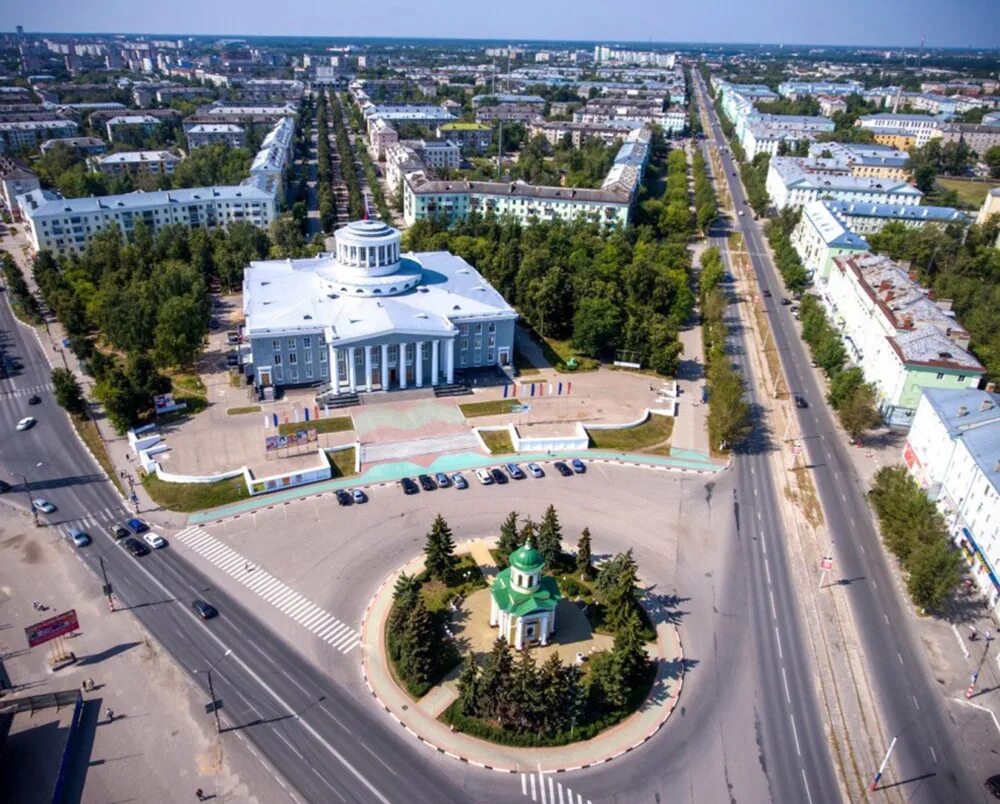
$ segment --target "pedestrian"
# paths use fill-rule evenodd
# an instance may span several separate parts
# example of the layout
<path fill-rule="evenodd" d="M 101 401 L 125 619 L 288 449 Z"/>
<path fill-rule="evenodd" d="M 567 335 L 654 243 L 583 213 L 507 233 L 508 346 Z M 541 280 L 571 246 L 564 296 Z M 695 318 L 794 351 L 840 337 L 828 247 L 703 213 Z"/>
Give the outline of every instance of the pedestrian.
<path fill-rule="evenodd" d="M 198 788 L 195 792 L 196 796 L 199 801 L 203 801 L 204 799 L 204 794 L 202 789 Z"/>
<path fill-rule="evenodd" d="M 106 718 L 109 723 L 113 720 L 114 716 L 113 710 L 109 707 L 106 710 Z"/>

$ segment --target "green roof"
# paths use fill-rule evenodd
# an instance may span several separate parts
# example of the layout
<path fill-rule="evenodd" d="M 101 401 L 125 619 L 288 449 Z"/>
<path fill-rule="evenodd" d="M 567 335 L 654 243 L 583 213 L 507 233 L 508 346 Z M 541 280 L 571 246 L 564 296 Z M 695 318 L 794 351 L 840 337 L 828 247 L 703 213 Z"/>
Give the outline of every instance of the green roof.
<path fill-rule="evenodd" d="M 439 127 L 444 130 L 488 130 L 490 127 L 484 124 L 473 122 L 455 122 L 443 124 Z"/>
<path fill-rule="evenodd" d="M 550 576 L 541 576 L 538 586 L 531 592 L 524 593 L 514 590 L 511 585 L 510 574 L 511 570 L 508 568 L 501 571 L 497 576 L 491 588 L 491 593 L 499 608 L 504 611 L 520 616 L 525 616 L 537 611 L 553 611 L 561 597 L 556 580 Z"/>
<path fill-rule="evenodd" d="M 509 559 L 510 566 L 527 573 L 537 571 L 543 568 L 545 563 L 544 558 L 540 552 L 534 546 L 530 541 L 510 554 Z"/>

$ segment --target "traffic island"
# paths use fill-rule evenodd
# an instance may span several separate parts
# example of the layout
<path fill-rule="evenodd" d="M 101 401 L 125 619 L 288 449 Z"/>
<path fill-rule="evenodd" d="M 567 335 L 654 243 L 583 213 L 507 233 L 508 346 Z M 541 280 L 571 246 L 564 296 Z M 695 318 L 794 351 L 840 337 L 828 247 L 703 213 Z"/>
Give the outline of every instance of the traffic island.
<path fill-rule="evenodd" d="M 619 692 L 624 698 L 615 714 L 586 719 L 587 701 L 574 699 L 573 689 L 590 690 L 596 672 L 604 674 L 628 652 L 600 625 L 595 629 L 583 598 L 567 599 L 556 588 L 556 577 L 540 574 L 543 564 L 531 540 L 498 561 L 497 549 L 504 539 L 469 540 L 457 548 L 467 571 L 472 557 L 490 586 L 448 602 L 443 627 L 449 642 L 449 668 L 431 683 L 415 690 L 411 679 L 401 679 L 398 640 L 388 633 L 399 626 L 400 609 L 412 610 L 425 604 L 405 597 L 429 572 L 423 555 L 411 561 L 384 580 L 367 607 L 362 625 L 363 673 L 369 691 L 392 718 L 422 743 L 451 757 L 488 769 L 510 772 L 552 772 L 574 770 L 604 763 L 638 748 L 660 730 L 677 703 L 683 682 L 684 660 L 680 639 L 668 604 L 654 597 L 641 600 L 651 639 L 643 648 L 649 664 L 641 664 L 637 681 Z M 544 720 L 545 695 L 569 695 L 559 703 L 571 711 L 564 729 L 545 726 L 546 739 L 510 726 L 523 722 L 524 710 L 492 710 L 497 671 L 511 673 L 513 680 L 531 678 L 537 683 L 526 704 Z M 559 585 L 577 592 L 586 584 L 566 585 L 561 577 Z M 547 591 L 533 597 L 523 593 L 541 586 Z M 403 607 L 393 606 L 401 595 Z"/>

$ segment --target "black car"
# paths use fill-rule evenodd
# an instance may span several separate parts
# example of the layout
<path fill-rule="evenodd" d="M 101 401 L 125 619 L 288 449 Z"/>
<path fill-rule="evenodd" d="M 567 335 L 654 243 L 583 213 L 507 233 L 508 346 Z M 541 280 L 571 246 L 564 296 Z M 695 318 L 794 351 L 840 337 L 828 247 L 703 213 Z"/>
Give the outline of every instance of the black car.
<path fill-rule="evenodd" d="M 211 317 L 209 323 L 209 328 L 213 330 L 218 329 L 220 325 L 217 317 Z"/>
<path fill-rule="evenodd" d="M 41 403 L 41 398 L 38 394 L 34 394 L 29 397 L 28 401 L 29 405 L 36 405 Z"/>
<path fill-rule="evenodd" d="M 113 524 L 107 528 L 109 533 L 115 540 L 117 540 L 130 536 L 129 530 L 119 524 Z"/>
<path fill-rule="evenodd" d="M 347 506 L 352 504 L 353 500 L 350 494 L 345 489 L 341 489 L 336 492 L 336 496 L 338 503 L 342 506 Z"/>
<path fill-rule="evenodd" d="M 556 470 L 564 477 L 572 476 L 573 472 L 566 463 L 560 461 L 556 461 L 553 465 Z"/>
<path fill-rule="evenodd" d="M 436 490 L 437 485 L 433 479 L 428 475 L 422 474 L 417 477 L 420 485 L 424 491 Z"/>
<path fill-rule="evenodd" d="M 792 301 L 786 297 L 781 298 L 781 305 L 787 306 L 792 304 Z"/>
<path fill-rule="evenodd" d="M 795 395 L 794 399 L 796 407 L 804 409 L 804 408 L 808 408 L 808 403 L 804 397 L 800 395 Z"/>
<path fill-rule="evenodd" d="M 128 537 L 123 543 L 124 548 L 134 557 L 141 557 L 149 554 L 150 550 L 144 543 L 132 537 Z"/>
<path fill-rule="evenodd" d="M 490 473 L 496 484 L 501 485 L 506 484 L 508 481 L 507 475 L 499 468 L 491 468 Z"/>
<path fill-rule="evenodd" d="M 986 788 L 995 798 L 1000 798 L 1000 775 L 995 775 L 988 778 L 985 783 Z"/>
<path fill-rule="evenodd" d="M 201 618 L 205 620 L 212 619 L 218 615 L 218 611 L 211 605 L 200 599 L 196 599 L 192 601 L 192 607 Z"/>
<path fill-rule="evenodd" d="M 771 298 L 772 294 L 770 290 L 766 289 L 765 288 L 762 292 L 763 297 L 767 298 Z"/>
<path fill-rule="evenodd" d="M 419 488 L 415 482 L 410 478 L 402 478 L 399 482 L 405 494 L 410 495 L 419 493 Z"/>

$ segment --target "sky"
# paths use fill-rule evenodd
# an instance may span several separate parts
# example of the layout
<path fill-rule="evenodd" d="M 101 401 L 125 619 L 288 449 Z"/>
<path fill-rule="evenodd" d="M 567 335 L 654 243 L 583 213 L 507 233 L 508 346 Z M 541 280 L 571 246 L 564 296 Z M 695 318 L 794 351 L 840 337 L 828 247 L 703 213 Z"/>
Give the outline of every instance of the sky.
<path fill-rule="evenodd" d="M 606 41 L 714 42 L 918 46 L 923 36 L 928 47 L 1000 47 L 1000 2 L 996 0 L 723 0 L 447 0 L 411 0 L 294 2 L 283 4 L 268 0 L 170 0 L 166 2 L 51 0 L 4 0 L 0 5 L 0 30 L 12 30 L 19 23 L 28 31 L 250 35 L 375 36 L 530 40 L 539 39 Z"/>

